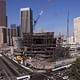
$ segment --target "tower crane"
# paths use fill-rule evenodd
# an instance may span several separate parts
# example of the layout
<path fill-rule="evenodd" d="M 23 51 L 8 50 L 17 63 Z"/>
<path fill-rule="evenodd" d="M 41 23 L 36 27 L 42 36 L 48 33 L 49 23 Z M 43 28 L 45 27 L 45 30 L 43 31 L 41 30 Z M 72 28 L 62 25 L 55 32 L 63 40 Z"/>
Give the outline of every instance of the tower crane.
<path fill-rule="evenodd" d="M 40 17 L 44 12 L 45 8 L 46 10 L 48 6 L 49 5 L 51 0 L 47 0 L 47 2 L 44 6 L 42 10 L 40 12 L 35 20 L 34 19 L 33 26 L 33 30 L 34 30 L 37 23 Z"/>
<path fill-rule="evenodd" d="M 40 17 L 43 13 L 43 10 L 41 10 L 41 11 L 36 19 L 37 20 L 34 20 L 33 28 L 34 26 L 34 29 Z"/>

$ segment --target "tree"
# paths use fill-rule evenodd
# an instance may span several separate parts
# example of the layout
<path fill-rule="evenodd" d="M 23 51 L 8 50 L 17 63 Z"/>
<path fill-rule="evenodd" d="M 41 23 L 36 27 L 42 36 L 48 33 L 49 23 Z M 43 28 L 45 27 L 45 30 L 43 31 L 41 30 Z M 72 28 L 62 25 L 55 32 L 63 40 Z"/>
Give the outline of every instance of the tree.
<path fill-rule="evenodd" d="M 78 58 L 73 64 L 71 67 L 71 71 L 74 76 L 76 79 L 76 80 L 80 80 L 80 58 Z"/>

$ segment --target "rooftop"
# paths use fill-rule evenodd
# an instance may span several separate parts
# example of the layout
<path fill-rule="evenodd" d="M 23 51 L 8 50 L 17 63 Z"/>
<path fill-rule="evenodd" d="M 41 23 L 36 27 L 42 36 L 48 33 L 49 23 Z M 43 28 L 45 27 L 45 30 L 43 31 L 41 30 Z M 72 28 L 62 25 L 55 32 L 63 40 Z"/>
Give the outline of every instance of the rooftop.
<path fill-rule="evenodd" d="M 30 10 L 30 8 L 21 8 L 20 11 L 25 11 Z"/>

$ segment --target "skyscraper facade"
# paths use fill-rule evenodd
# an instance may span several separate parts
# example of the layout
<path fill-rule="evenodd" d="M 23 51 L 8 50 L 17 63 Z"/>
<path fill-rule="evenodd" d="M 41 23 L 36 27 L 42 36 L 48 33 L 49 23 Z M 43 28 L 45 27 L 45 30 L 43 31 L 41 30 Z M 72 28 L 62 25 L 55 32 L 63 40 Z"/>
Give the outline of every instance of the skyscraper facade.
<path fill-rule="evenodd" d="M 32 12 L 31 8 L 22 8 L 20 9 L 21 17 L 21 35 L 24 33 L 32 33 L 33 31 L 33 19 Z"/>
<path fill-rule="evenodd" d="M 74 36 L 75 42 L 80 44 L 80 17 L 76 17 L 78 18 L 74 18 Z"/>
<path fill-rule="evenodd" d="M 9 29 L 8 27 L 8 45 L 13 45 L 13 37 L 17 37 L 17 29 L 16 24 L 12 24 L 11 24 Z"/>
<path fill-rule="evenodd" d="M 0 28 L 2 26 L 6 26 L 6 0 L 0 0 Z"/>
<path fill-rule="evenodd" d="M 7 43 L 7 27 L 6 14 L 6 0 L 0 0 L 0 47 Z"/>
<path fill-rule="evenodd" d="M 17 36 L 20 37 L 21 35 L 20 25 L 18 25 L 17 28 Z"/>

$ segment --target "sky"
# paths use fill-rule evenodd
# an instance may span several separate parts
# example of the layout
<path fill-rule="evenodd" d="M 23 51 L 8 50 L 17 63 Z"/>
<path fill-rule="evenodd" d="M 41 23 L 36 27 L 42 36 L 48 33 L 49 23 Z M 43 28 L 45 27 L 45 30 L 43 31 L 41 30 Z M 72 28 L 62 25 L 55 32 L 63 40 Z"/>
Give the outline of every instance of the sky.
<path fill-rule="evenodd" d="M 79 16 L 80 16 L 80 0 L 6 0 L 6 10 L 8 18 L 8 22 L 9 26 L 11 24 L 15 24 L 19 25 L 20 23 L 20 8 L 29 7 L 31 7 L 33 12 L 33 19 L 35 20 L 42 9 L 44 11 L 43 15 L 42 15 L 37 23 L 36 28 L 35 26 L 35 31 L 41 28 L 45 30 L 43 31 L 49 31 L 47 32 L 51 31 L 49 32 L 55 32 L 57 35 L 60 31 L 60 33 L 65 34 L 66 34 L 67 24 L 67 20 L 68 10 L 69 12 L 69 27 L 70 35 L 72 35 L 73 31 L 73 26 L 74 28 L 73 23 L 73 19 Z M 45 9 L 44 7 L 48 4 L 47 8 Z"/>

